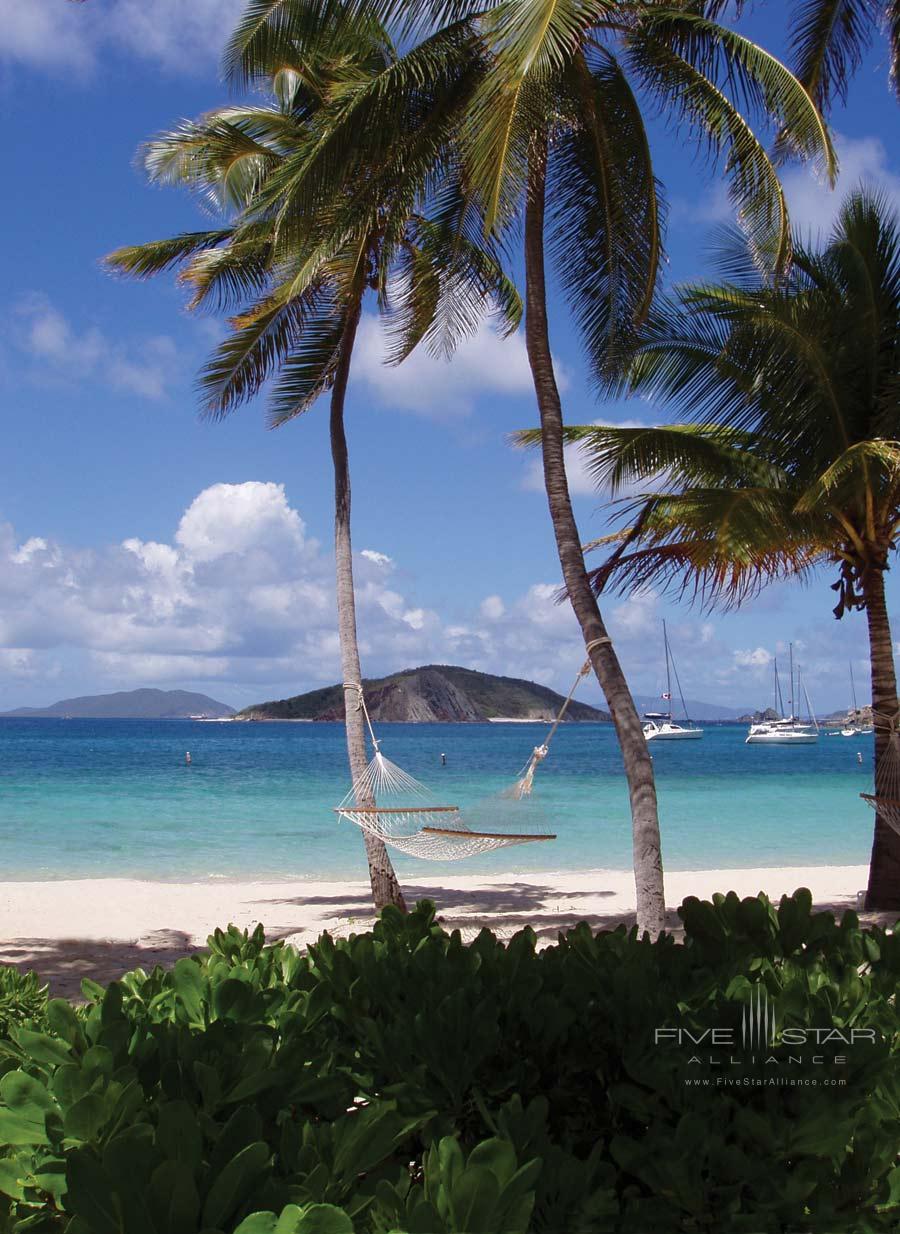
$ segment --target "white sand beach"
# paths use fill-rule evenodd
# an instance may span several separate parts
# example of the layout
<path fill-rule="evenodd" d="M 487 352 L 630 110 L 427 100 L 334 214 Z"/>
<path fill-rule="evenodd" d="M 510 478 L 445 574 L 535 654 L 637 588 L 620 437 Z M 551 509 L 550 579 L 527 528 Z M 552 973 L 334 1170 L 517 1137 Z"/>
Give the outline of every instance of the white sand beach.
<path fill-rule="evenodd" d="M 106 983 L 133 967 L 168 963 L 203 946 L 213 928 L 233 923 L 243 928 L 263 922 L 270 940 L 283 939 L 302 947 L 326 930 L 341 936 L 370 927 L 373 917 L 366 881 L 238 882 L 173 883 L 112 879 L 0 883 L 0 962 L 38 971 L 57 995 L 77 995 L 83 975 Z M 597 871 L 428 877 L 404 884 L 409 902 L 425 897 L 435 899 L 442 922 L 470 937 L 485 926 L 506 937 L 528 924 L 534 928 L 542 942 L 553 942 L 558 932 L 586 919 L 595 930 L 634 920 L 634 885 L 630 871 Z M 858 865 L 670 872 L 666 880 L 670 927 L 679 928 L 675 909 L 689 894 L 707 898 L 717 891 L 733 890 L 744 897 L 763 891 L 775 899 L 802 886 L 809 888 L 819 908 L 837 913 L 857 906 L 857 893 L 866 886 L 867 867 Z"/>

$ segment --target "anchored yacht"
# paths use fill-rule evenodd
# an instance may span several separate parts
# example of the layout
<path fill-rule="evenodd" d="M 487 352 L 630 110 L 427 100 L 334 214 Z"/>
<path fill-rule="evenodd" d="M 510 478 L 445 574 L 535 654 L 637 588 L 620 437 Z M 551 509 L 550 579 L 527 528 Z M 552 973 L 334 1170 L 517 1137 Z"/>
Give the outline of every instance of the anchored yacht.
<path fill-rule="evenodd" d="M 745 740 L 747 744 L 773 744 L 784 745 L 815 744 L 819 738 L 819 729 L 806 691 L 802 684 L 799 666 L 796 678 L 796 687 L 798 696 L 802 691 L 805 698 L 809 715 L 808 723 L 801 721 L 794 711 L 794 679 L 793 648 L 790 644 L 790 682 L 789 715 L 785 717 L 783 699 L 778 672 L 777 658 L 774 662 L 776 711 L 781 714 L 781 718 L 752 724 Z"/>
<path fill-rule="evenodd" d="M 663 620 L 663 629 L 666 669 L 666 690 L 662 697 L 669 705 L 668 712 L 645 712 L 644 717 L 643 733 L 647 741 L 699 739 L 703 737 L 703 730 L 692 723 L 688 716 L 683 694 L 668 640 L 666 624 Z M 671 706 L 673 672 L 685 718 L 683 723 L 673 720 Z"/>

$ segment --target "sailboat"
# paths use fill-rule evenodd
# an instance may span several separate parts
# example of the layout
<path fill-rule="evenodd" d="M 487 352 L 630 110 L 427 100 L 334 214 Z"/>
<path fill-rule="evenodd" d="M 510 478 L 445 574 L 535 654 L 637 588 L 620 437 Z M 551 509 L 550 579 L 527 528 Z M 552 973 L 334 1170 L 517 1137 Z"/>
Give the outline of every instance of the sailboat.
<path fill-rule="evenodd" d="M 850 674 L 852 705 L 852 722 L 840 730 L 841 737 L 849 737 L 871 734 L 874 730 L 872 724 L 865 724 L 860 721 L 852 665 L 852 660 L 849 665 Z"/>
<path fill-rule="evenodd" d="M 703 738 L 703 729 L 696 726 L 690 721 L 677 672 L 672 656 L 667 634 L 666 622 L 662 621 L 666 668 L 666 690 L 662 697 L 668 704 L 668 710 L 664 712 L 645 712 L 643 730 L 646 741 L 698 739 Z M 671 704 L 672 696 L 672 677 L 673 671 L 685 718 L 684 724 L 673 721 Z"/>
<path fill-rule="evenodd" d="M 775 703 L 776 709 L 782 718 L 752 724 L 745 740 L 746 744 L 770 744 L 791 745 L 816 743 L 819 737 L 818 724 L 813 714 L 808 694 L 802 684 L 800 672 L 798 667 L 796 682 L 797 695 L 803 690 L 810 718 L 809 723 L 803 724 L 795 714 L 793 647 L 791 643 L 790 648 L 790 679 L 789 716 L 784 717 L 784 707 L 776 658 L 774 662 L 775 686 Z"/>

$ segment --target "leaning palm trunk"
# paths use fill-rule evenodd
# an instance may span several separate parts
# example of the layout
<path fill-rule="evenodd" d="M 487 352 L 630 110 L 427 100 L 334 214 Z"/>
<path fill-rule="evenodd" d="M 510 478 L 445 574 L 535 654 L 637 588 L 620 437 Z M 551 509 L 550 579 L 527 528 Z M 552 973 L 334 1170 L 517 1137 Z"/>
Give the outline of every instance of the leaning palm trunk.
<path fill-rule="evenodd" d="M 655 937 L 665 926 L 665 902 L 657 803 L 652 763 L 638 714 L 619 661 L 607 632 L 588 578 L 580 538 L 571 503 L 565 466 L 562 409 L 549 345 L 544 248 L 544 228 L 546 181 L 546 149 L 537 153 L 531 162 L 525 222 L 526 307 L 526 343 L 540 415 L 544 480 L 566 590 L 582 632 L 591 663 L 608 704 L 621 749 L 628 783 L 633 826 L 633 854 L 638 927 Z"/>
<path fill-rule="evenodd" d="M 887 750 L 891 730 L 897 723 L 898 704 L 896 675 L 890 626 L 886 605 L 883 569 L 875 568 L 868 573 L 864 588 L 869 635 L 870 649 L 876 783 L 878 767 Z M 872 910 L 894 910 L 900 908 L 900 835 L 880 814 L 876 815 L 865 908 Z"/>
<path fill-rule="evenodd" d="M 357 634 L 351 540 L 351 496 L 348 452 L 344 424 L 344 406 L 352 352 L 359 321 L 360 307 L 359 303 L 349 311 L 331 397 L 330 418 L 330 434 L 335 484 L 335 555 L 337 607 L 342 676 L 345 687 L 362 684 Z M 377 911 L 390 904 L 405 911 L 406 905 L 385 845 L 367 832 L 363 832 L 374 904 Z M 345 724 L 351 778 L 354 784 L 361 783 L 367 764 L 366 739 L 364 715 L 357 703 L 357 691 L 344 688 Z M 357 800 L 359 806 L 375 804 L 370 801 Z"/>

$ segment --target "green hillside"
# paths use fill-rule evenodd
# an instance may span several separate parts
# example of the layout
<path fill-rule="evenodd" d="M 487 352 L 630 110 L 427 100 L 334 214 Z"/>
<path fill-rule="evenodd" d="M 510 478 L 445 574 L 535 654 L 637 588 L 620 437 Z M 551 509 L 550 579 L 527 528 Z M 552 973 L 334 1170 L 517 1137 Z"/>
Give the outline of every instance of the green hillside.
<path fill-rule="evenodd" d="M 373 719 L 384 721 L 423 722 L 475 722 L 500 718 L 545 720 L 554 717 L 563 701 L 563 696 L 548 688 L 525 680 L 498 676 L 456 666 L 428 665 L 402 671 L 380 679 L 369 679 L 364 682 L 368 707 Z M 286 699 L 265 702 L 244 709 L 235 718 L 261 720 L 337 720 L 343 717 L 343 688 L 337 684 Z M 566 717 L 572 721 L 603 721 L 609 719 L 608 713 L 574 700 Z"/>

